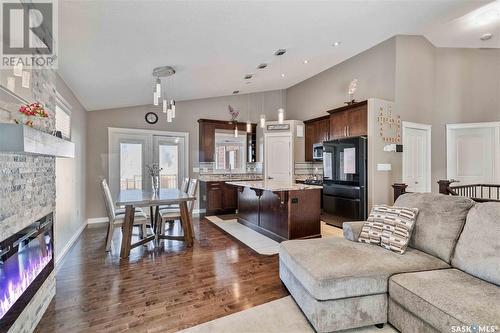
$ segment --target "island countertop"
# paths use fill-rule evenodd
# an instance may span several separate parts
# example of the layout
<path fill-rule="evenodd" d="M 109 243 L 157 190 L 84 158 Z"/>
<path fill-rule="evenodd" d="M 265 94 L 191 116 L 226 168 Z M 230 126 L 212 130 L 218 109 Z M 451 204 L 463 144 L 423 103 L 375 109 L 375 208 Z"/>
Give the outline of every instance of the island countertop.
<path fill-rule="evenodd" d="M 292 182 L 285 181 L 267 180 L 260 181 L 230 181 L 225 183 L 235 186 L 246 187 L 268 191 L 278 192 L 283 191 L 311 190 L 315 190 L 322 189 L 322 186 L 299 184 Z"/>

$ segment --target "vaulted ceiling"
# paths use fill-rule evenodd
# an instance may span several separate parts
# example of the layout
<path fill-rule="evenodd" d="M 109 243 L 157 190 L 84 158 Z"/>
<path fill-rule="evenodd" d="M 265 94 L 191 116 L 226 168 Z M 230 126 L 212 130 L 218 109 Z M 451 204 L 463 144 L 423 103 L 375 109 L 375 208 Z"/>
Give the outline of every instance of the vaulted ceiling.
<path fill-rule="evenodd" d="M 172 95 L 178 100 L 192 99 L 228 95 L 235 90 L 245 93 L 287 88 L 345 60 L 397 34 L 424 34 L 489 2 L 448 0 L 432 1 L 253 1 L 61 1 L 59 5 L 59 72 L 87 110 L 94 110 L 148 104 L 152 104 L 153 79 L 152 68 L 169 64 L 177 70 L 170 83 Z M 288 50 L 280 59 L 272 54 L 280 47 Z M 268 63 L 268 68 L 261 70 L 255 68 L 259 63 Z M 254 73 L 252 80 L 244 80 L 244 74 Z M 333 46 L 333 42 L 340 42 L 339 46 Z"/>

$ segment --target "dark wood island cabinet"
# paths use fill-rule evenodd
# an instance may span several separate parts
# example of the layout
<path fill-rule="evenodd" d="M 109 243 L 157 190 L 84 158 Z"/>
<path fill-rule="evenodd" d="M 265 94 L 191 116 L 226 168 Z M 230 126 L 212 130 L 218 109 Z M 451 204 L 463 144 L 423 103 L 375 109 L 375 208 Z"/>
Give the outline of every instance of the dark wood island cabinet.
<path fill-rule="evenodd" d="M 298 184 L 291 184 L 268 180 L 266 181 L 252 181 L 230 182 L 226 183 L 238 189 L 238 222 L 247 226 L 279 242 L 291 239 L 300 239 L 321 237 L 320 211 L 321 193 L 321 186 Z"/>

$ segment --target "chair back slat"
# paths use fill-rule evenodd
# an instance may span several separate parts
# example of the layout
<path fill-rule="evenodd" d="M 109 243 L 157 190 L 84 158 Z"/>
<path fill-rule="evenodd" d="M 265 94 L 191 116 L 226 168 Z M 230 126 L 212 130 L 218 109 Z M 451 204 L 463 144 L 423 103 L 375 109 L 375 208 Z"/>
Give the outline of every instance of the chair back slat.
<path fill-rule="evenodd" d="M 115 214 L 114 205 L 112 200 L 112 196 L 108 185 L 106 179 L 101 180 L 101 185 L 103 190 L 106 208 L 108 213 L 108 217 L 110 220 L 110 222 L 114 221 L 116 217 Z"/>
<path fill-rule="evenodd" d="M 198 180 L 193 178 L 194 179 L 190 179 L 187 194 L 190 196 L 197 196 L 198 184 Z M 195 200 L 188 202 L 188 206 L 189 212 L 191 215 L 194 207 Z"/>
<path fill-rule="evenodd" d="M 191 180 L 187 177 L 183 179 L 182 184 L 180 190 L 185 193 L 187 193 L 188 189 L 188 186 L 190 181 Z"/>

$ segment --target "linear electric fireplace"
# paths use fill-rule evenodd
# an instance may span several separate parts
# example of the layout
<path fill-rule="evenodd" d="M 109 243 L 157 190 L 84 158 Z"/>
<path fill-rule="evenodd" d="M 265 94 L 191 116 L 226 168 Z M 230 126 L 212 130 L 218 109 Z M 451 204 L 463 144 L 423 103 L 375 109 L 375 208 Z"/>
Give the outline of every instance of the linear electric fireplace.
<path fill-rule="evenodd" d="M 53 248 L 53 214 L 51 213 L 10 237 L 0 242 L 0 332 L 6 331 L 10 328 L 52 271 L 54 269 Z"/>

